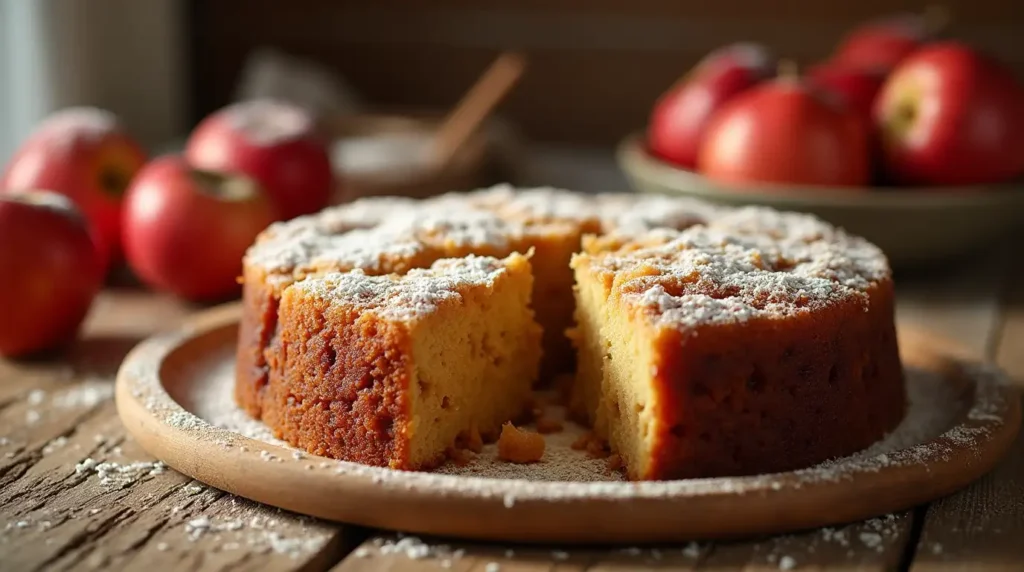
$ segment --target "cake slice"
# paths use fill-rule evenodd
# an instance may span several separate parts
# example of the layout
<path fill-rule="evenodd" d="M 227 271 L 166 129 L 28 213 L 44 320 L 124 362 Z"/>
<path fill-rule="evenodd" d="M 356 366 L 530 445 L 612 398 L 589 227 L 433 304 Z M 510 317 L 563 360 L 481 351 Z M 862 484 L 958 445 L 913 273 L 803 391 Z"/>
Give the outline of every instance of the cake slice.
<path fill-rule="evenodd" d="M 571 405 L 625 462 L 630 479 L 649 480 L 736 475 L 792 470 L 856 452 L 880 438 L 903 418 L 905 399 L 893 321 L 893 288 L 885 258 L 876 247 L 796 214 L 787 220 L 776 213 L 753 235 L 738 226 L 758 221 L 748 214 L 737 218 L 737 228 L 721 229 L 696 226 L 681 232 L 663 230 L 630 240 L 612 236 L 585 241 L 585 251 L 572 260 L 576 278 L 578 371 Z"/>
<path fill-rule="evenodd" d="M 443 462 L 446 450 L 479 433 L 496 435 L 504 422 L 519 416 L 527 405 L 541 358 L 541 332 L 529 303 L 533 280 L 528 257 L 514 253 L 503 259 L 475 256 L 438 260 L 426 269 L 414 269 L 403 275 L 370 276 L 358 271 L 328 274 L 299 281 L 284 289 L 279 306 L 279 343 L 268 351 L 271 362 L 284 376 L 271 376 L 263 409 L 264 420 L 285 440 L 312 453 L 372 465 L 409 470 L 432 468 Z"/>

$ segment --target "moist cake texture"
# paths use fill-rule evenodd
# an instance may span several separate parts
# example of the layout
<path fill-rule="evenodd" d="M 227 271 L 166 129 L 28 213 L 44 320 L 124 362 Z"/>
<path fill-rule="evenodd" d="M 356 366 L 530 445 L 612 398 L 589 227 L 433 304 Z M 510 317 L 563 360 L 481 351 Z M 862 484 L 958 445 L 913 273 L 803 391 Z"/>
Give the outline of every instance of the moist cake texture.
<path fill-rule="evenodd" d="M 590 206 L 590 198 L 578 193 L 540 189 L 517 191 L 505 185 L 475 192 L 444 195 L 424 201 L 390 197 L 364 199 L 270 226 L 249 250 L 243 261 L 243 314 L 236 357 L 236 401 L 249 413 L 259 419 L 268 379 L 283 372 L 274 372 L 266 360 L 266 352 L 278 342 L 278 303 L 284 289 L 296 280 L 325 273 L 360 270 L 369 275 L 402 274 L 414 268 L 428 268 L 435 260 L 470 255 L 502 257 L 533 250 L 534 286 L 533 303 L 544 332 L 544 360 L 541 367 L 545 376 L 573 369 L 574 355 L 564 332 L 572 324 L 572 273 L 568 261 L 579 248 L 583 234 L 601 230 L 599 213 Z"/>
<path fill-rule="evenodd" d="M 262 415 L 279 437 L 318 455 L 397 469 L 421 469 L 439 465 L 447 451 L 472 433 L 497 434 L 503 422 L 520 414 L 530 396 L 540 360 L 540 331 L 529 305 L 533 278 L 528 260 L 516 253 L 504 260 L 474 256 L 436 261 L 429 269 L 414 269 L 403 275 L 369 276 L 359 271 L 329 274 L 299 281 L 284 290 L 279 307 L 280 340 L 269 353 L 268 361 L 285 373 L 270 379 Z"/>
<path fill-rule="evenodd" d="M 486 375 L 501 385 L 460 399 L 460 412 L 423 413 L 431 402 L 416 382 L 421 371 L 404 363 L 429 364 L 431 351 L 454 355 L 447 330 L 422 325 L 382 326 L 394 313 L 380 310 L 405 298 L 395 293 L 428 279 L 441 285 L 445 273 L 465 273 L 455 260 L 501 262 L 503 281 L 522 287 L 521 272 L 531 277 L 526 297 L 487 290 L 494 298 L 486 304 L 446 304 L 430 318 L 452 324 L 487 307 L 490 319 L 473 324 L 478 334 L 514 324 L 521 334 L 507 351 L 530 353 L 515 343 L 536 338 L 541 382 L 563 372 L 576 371 L 568 402 L 574 418 L 588 424 L 622 458 L 631 479 L 656 479 L 747 474 L 790 469 L 853 453 L 895 428 L 903 413 L 905 398 L 893 323 L 892 281 L 886 258 L 876 247 L 812 217 L 760 208 L 725 208 L 690 199 L 622 194 L 587 195 L 551 189 L 498 187 L 419 201 L 387 197 L 366 199 L 269 227 L 243 260 L 243 315 L 236 362 L 236 401 L 286 440 L 319 454 L 404 469 L 434 467 L 447 443 L 465 431 L 490 433 L 517 416 L 535 376 L 527 358 L 494 366 Z M 441 366 L 426 375 L 428 386 L 475 388 L 471 375 Z M 355 290 L 375 292 L 377 328 L 359 331 L 363 313 L 351 310 Z M 370 356 L 390 356 L 373 362 L 381 381 L 353 381 Z M 343 332 L 351 341 L 326 353 L 326 340 Z M 445 429 L 423 433 L 423 419 L 433 419 Z M 459 363 L 473 362 L 480 355 L 460 354 Z M 523 326 L 527 311 L 540 328 Z"/>
<path fill-rule="evenodd" d="M 811 217 L 747 208 L 685 231 L 663 231 L 624 241 L 615 237 L 590 240 L 572 262 L 576 275 L 580 364 L 573 395 L 574 410 L 622 457 L 632 479 L 665 479 L 720 475 L 739 475 L 790 470 L 864 449 L 898 424 L 904 409 L 902 374 L 895 338 L 892 284 L 884 257 L 873 245 L 841 233 Z"/>

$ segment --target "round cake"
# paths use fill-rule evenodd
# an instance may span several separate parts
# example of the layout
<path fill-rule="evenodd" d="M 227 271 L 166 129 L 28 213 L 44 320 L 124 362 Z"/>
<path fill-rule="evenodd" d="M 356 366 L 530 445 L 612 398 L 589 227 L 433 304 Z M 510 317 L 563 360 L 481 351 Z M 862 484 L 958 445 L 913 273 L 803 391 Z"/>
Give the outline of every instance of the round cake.
<path fill-rule="evenodd" d="M 530 387 L 575 370 L 568 396 L 569 410 L 622 458 L 629 478 L 643 480 L 753 474 L 794 469 L 855 452 L 882 437 L 901 420 L 906 401 L 893 321 L 893 286 L 887 260 L 878 248 L 810 216 L 751 207 L 724 208 L 693 200 L 625 194 L 588 195 L 551 189 L 517 189 L 504 186 L 468 193 L 454 193 L 421 201 L 396 198 L 365 199 L 269 227 L 244 257 L 242 318 L 237 356 L 236 400 L 249 414 L 264 421 L 280 438 L 314 453 L 374 465 L 410 470 L 431 469 L 460 448 L 497 435 L 502 424 L 529 409 Z"/>

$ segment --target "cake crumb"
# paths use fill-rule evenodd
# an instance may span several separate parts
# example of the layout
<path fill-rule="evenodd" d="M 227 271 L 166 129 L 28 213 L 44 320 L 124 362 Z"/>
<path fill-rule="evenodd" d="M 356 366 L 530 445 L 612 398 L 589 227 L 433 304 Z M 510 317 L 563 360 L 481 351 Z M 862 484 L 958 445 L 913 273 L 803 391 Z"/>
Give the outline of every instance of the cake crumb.
<path fill-rule="evenodd" d="M 589 457 L 596 459 L 604 458 L 608 456 L 609 452 L 607 445 L 604 441 L 591 431 L 577 438 L 570 446 L 573 450 L 586 451 Z"/>
<path fill-rule="evenodd" d="M 474 425 L 467 430 L 460 432 L 456 440 L 456 447 L 453 449 L 462 449 L 470 451 L 474 453 L 478 453 L 482 452 L 484 445 L 484 440 L 478 428 Z"/>
<path fill-rule="evenodd" d="M 498 441 L 498 457 L 503 460 L 515 463 L 530 463 L 539 461 L 543 456 L 545 448 L 544 437 L 537 433 L 518 429 L 512 423 L 508 422 L 502 426 L 501 436 Z"/>
<path fill-rule="evenodd" d="M 588 442 L 586 449 L 589 456 L 593 458 L 604 458 L 608 456 L 609 452 L 606 444 L 600 439 L 595 437 Z"/>
<path fill-rule="evenodd" d="M 620 470 L 624 467 L 624 462 L 619 454 L 613 454 L 608 456 L 606 460 L 606 465 L 609 472 L 612 472 Z"/>
<path fill-rule="evenodd" d="M 571 449 L 581 451 L 586 449 L 589 442 L 592 437 L 590 433 L 587 433 L 577 438 L 570 446 Z"/>
<path fill-rule="evenodd" d="M 446 457 L 452 461 L 456 466 L 463 467 L 467 465 L 475 458 L 475 454 L 470 450 L 457 447 L 450 447 L 445 450 Z"/>
<path fill-rule="evenodd" d="M 778 568 L 781 570 L 791 570 L 796 567 L 796 563 L 795 559 L 787 555 L 783 556 L 779 559 Z"/>

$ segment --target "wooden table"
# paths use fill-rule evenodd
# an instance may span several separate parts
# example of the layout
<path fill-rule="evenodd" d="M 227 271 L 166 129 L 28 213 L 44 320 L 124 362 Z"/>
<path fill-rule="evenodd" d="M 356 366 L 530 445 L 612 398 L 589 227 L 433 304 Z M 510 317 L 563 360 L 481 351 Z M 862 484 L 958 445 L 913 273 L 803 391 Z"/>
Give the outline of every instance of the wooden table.
<path fill-rule="evenodd" d="M 152 461 L 126 434 L 117 417 L 112 397 L 113 376 L 124 354 L 144 336 L 172 325 L 197 308 L 132 288 L 108 289 L 97 302 L 81 340 L 65 353 L 30 362 L 0 362 L 0 570 L 72 569 L 189 570 L 259 570 L 413 571 L 450 569 L 464 571 L 767 569 L 839 568 L 846 570 L 1024 570 L 1024 439 L 1019 439 L 1011 456 L 996 471 L 966 490 L 916 510 L 843 527 L 764 539 L 669 546 L 596 548 L 496 546 L 432 539 L 405 538 L 302 517 L 256 504 L 207 487 Z M 1024 272 L 1017 272 L 1020 250 L 1006 248 L 952 276 L 936 274 L 898 277 L 900 323 L 919 324 L 958 342 L 979 358 L 994 359 L 1017 379 L 1024 377 Z"/>

